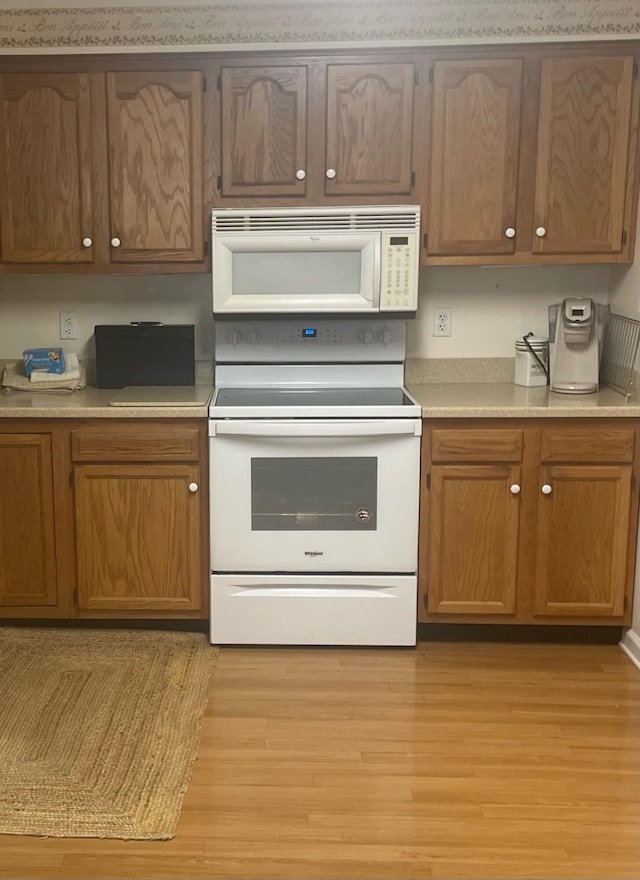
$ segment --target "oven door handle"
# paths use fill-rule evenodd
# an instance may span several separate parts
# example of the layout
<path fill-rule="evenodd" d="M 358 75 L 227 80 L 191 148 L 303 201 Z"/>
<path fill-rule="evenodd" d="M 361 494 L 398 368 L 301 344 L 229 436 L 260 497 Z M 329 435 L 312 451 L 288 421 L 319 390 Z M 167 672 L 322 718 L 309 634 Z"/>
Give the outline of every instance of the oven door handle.
<path fill-rule="evenodd" d="M 315 423 L 293 422 L 254 422 L 237 420 L 209 421 L 209 436 L 223 435 L 232 436 L 275 437 L 288 438 L 329 437 L 341 438 L 346 437 L 360 437 L 402 435 L 421 436 L 421 420 L 384 421 L 368 422 L 364 421 L 352 422 L 331 422 Z"/>

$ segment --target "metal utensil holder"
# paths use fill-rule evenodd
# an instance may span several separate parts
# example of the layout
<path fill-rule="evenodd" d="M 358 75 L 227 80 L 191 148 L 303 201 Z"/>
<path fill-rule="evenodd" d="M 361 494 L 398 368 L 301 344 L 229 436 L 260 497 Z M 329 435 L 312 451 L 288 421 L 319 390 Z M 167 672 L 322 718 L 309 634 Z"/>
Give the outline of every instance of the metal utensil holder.
<path fill-rule="evenodd" d="M 635 373 L 640 345 L 640 321 L 615 314 L 610 314 L 604 332 L 602 355 L 600 366 L 600 382 L 622 393 L 627 401 L 631 398 L 635 383 Z"/>

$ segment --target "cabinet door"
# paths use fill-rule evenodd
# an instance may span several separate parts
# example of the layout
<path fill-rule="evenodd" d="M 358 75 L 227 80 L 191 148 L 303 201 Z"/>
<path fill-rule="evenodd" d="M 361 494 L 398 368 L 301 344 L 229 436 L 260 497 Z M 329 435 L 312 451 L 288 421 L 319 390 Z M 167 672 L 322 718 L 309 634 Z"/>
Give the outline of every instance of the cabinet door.
<path fill-rule="evenodd" d="M 224 67 L 221 72 L 222 128 L 222 196 L 272 196 L 305 195 L 307 166 L 306 149 L 307 102 L 307 68 L 302 66 Z"/>
<path fill-rule="evenodd" d="M 201 568 L 200 493 L 189 491 L 190 484 L 199 484 L 199 468 L 194 465 L 141 464 L 77 465 L 74 469 L 78 592 L 78 608 L 86 610 L 141 610 L 180 611 L 199 609 L 202 585 Z"/>
<path fill-rule="evenodd" d="M 202 260 L 204 247 L 202 77 L 198 71 L 145 72 L 108 73 L 107 80 L 111 257 L 112 262 L 185 262 Z"/>
<path fill-rule="evenodd" d="M 93 222 L 89 76 L 85 74 L 43 74 L 6 74 L 0 76 L 0 210 L 2 258 L 4 262 L 23 263 L 85 263 L 93 261 Z"/>
<path fill-rule="evenodd" d="M 519 521 L 519 496 L 511 492 L 511 487 L 520 483 L 520 467 L 512 465 L 436 465 L 432 467 L 428 535 L 428 612 L 435 613 L 478 615 L 513 614 L 515 609 Z"/>
<path fill-rule="evenodd" d="M 2 607 L 29 606 L 55 606 L 57 600 L 51 439 L 49 435 L 29 434 L 0 434 L 0 616 Z"/>
<path fill-rule="evenodd" d="M 631 483 L 632 469 L 630 465 L 559 465 L 541 468 L 540 485 L 546 487 L 548 494 L 540 494 L 538 514 L 534 613 L 538 615 L 619 616 L 623 614 L 626 582 L 629 527 L 631 512 Z"/>
<path fill-rule="evenodd" d="M 435 62 L 433 70 L 433 110 L 431 164 L 431 194 L 428 207 L 428 253 L 435 255 L 458 255 L 509 254 L 515 251 L 516 199 L 520 137 L 522 61 L 517 59 L 482 61 L 475 60 Z"/>
<path fill-rule="evenodd" d="M 406 195 L 412 192 L 412 151 L 414 88 L 414 65 L 410 63 L 394 64 L 329 64 L 327 70 L 327 99 L 325 191 L 327 195 Z"/>
<path fill-rule="evenodd" d="M 633 57 L 586 57 L 545 59 L 542 63 L 535 194 L 533 252 L 553 254 L 612 253 L 621 252 L 629 144 L 633 66 Z"/>

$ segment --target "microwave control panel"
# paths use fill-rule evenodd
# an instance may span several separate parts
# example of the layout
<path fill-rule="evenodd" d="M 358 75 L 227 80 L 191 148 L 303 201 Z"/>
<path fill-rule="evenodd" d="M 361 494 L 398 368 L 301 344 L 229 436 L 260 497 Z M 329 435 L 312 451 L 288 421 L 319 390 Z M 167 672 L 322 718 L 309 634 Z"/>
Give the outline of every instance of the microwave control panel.
<path fill-rule="evenodd" d="M 417 311 L 417 238 L 415 233 L 389 232 L 383 232 L 381 244 L 381 274 L 380 309 L 386 311 Z"/>

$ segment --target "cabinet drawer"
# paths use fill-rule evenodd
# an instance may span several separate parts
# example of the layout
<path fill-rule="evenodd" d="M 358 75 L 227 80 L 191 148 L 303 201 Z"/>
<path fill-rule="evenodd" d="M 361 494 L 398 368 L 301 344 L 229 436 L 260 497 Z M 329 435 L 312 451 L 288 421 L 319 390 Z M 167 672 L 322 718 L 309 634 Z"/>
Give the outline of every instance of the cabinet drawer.
<path fill-rule="evenodd" d="M 636 440 L 635 430 L 630 427 L 608 427 L 604 428 L 594 425 L 593 429 L 586 427 L 549 428 L 542 431 L 541 454 L 541 461 L 546 462 L 590 461 L 597 462 L 632 462 L 634 457 L 634 448 Z"/>
<path fill-rule="evenodd" d="M 444 429 L 435 429 L 432 433 L 432 458 L 433 462 L 456 461 L 472 461 L 476 462 L 491 461 L 520 462 L 522 457 L 523 437 L 523 429 L 472 429 L 466 430 Z"/>
<path fill-rule="evenodd" d="M 175 426 L 159 427 L 125 426 L 115 428 L 85 428 L 73 430 L 70 435 L 73 461 L 158 461 L 162 460 L 181 461 L 197 461 L 199 457 L 199 430 L 195 427 Z"/>

